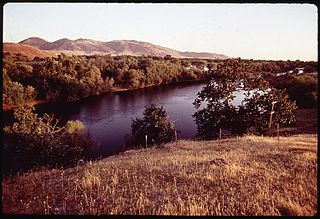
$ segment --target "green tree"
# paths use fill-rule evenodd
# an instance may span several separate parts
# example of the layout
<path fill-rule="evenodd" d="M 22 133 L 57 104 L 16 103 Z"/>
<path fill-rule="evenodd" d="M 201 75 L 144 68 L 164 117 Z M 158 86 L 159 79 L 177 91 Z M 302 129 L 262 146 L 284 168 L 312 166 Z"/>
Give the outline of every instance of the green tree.
<path fill-rule="evenodd" d="M 35 89 L 31 86 L 29 86 L 29 85 L 25 87 L 21 84 L 19 82 L 13 81 L 11 79 L 8 75 L 6 69 L 3 69 L 3 85 L 2 89 L 3 99 L 3 103 L 6 105 L 13 105 L 15 106 L 27 104 L 34 100 L 36 93 Z"/>
<path fill-rule="evenodd" d="M 278 122 L 283 125 L 291 125 L 296 120 L 292 111 L 296 108 L 294 103 L 290 102 L 287 95 L 283 91 L 279 91 L 275 89 L 268 89 L 268 83 L 261 78 L 253 77 L 249 74 L 243 72 L 244 67 L 242 62 L 239 58 L 238 60 L 229 60 L 217 66 L 217 70 L 213 71 L 211 75 L 211 79 L 205 87 L 198 93 L 194 103 L 197 110 L 193 116 L 197 125 L 198 131 L 197 135 L 199 138 L 210 139 L 218 137 L 220 128 L 224 129 L 235 135 L 241 135 L 247 132 L 248 128 L 252 128 L 256 129 L 258 133 L 262 133 L 266 131 L 271 111 L 271 104 L 274 100 L 278 103 L 275 105 L 274 122 Z M 232 102 L 234 98 L 234 92 L 239 90 L 244 91 L 247 97 L 243 100 L 239 106 L 235 106 Z"/>
<path fill-rule="evenodd" d="M 285 89 L 286 92 L 289 96 L 292 101 L 296 101 L 297 105 L 302 108 L 312 108 L 317 107 L 318 93 L 318 82 L 316 77 L 313 77 L 309 75 L 291 75 L 275 76 L 269 75 L 267 79 L 275 88 L 280 89 Z"/>
<path fill-rule="evenodd" d="M 272 102 L 274 102 L 274 106 L 272 118 L 272 124 L 278 123 L 281 125 L 290 125 L 295 123 L 295 116 L 293 111 L 297 108 L 295 102 L 290 101 L 288 96 L 284 90 L 278 90 L 273 88 L 264 92 L 256 91 L 252 93 L 252 96 L 245 98 L 241 107 L 242 116 L 245 122 L 241 121 L 242 126 L 249 128 L 253 128 L 259 133 L 263 133 L 267 131 L 269 123 L 270 116 L 272 109 Z"/>
<path fill-rule="evenodd" d="M 68 121 L 65 126 L 58 126 L 58 121 L 47 114 L 45 114 L 40 118 L 34 111 L 34 107 L 24 106 L 14 110 L 14 115 L 16 122 L 11 125 L 4 128 L 4 132 L 9 139 L 10 145 L 8 152 L 10 155 L 14 156 L 13 159 L 18 161 L 26 167 L 35 167 L 44 165 L 52 167 L 67 166 L 75 164 L 78 159 L 83 158 L 90 143 L 89 137 L 84 125 L 79 121 Z"/>
<path fill-rule="evenodd" d="M 146 106 L 143 114 L 144 116 L 141 120 L 140 118 L 132 119 L 132 123 L 131 127 L 132 133 L 132 138 L 128 145 L 129 148 L 141 147 L 145 146 L 145 135 L 147 135 L 147 142 L 149 146 L 156 144 L 160 144 L 172 141 L 174 138 L 175 133 L 174 126 L 173 122 L 168 118 L 167 113 L 163 106 L 159 107 L 153 104 Z"/>
<path fill-rule="evenodd" d="M 142 71 L 140 70 L 131 69 L 124 75 L 123 79 L 127 87 L 131 88 L 135 88 L 134 89 L 139 87 L 141 83 L 141 81 L 144 77 L 144 75 Z"/>

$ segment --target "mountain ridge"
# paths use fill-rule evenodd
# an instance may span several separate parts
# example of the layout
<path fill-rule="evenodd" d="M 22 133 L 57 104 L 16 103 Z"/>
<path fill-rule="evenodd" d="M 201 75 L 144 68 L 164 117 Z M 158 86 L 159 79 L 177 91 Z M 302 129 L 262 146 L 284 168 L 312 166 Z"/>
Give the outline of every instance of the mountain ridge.
<path fill-rule="evenodd" d="M 63 38 L 52 42 L 49 42 L 41 38 L 37 37 L 31 37 L 26 39 L 19 42 L 18 44 L 24 44 L 28 45 L 33 46 L 41 50 L 47 51 L 51 51 L 57 53 L 62 52 L 70 54 L 77 54 L 88 55 L 99 54 L 122 55 L 127 55 L 140 56 L 144 55 L 159 56 L 164 56 L 169 55 L 173 57 L 180 58 L 189 58 L 212 59 L 225 59 L 230 58 L 223 54 L 212 53 L 206 52 L 197 52 L 185 51 L 183 52 L 169 48 L 147 42 L 140 41 L 134 40 L 116 40 L 105 42 L 107 41 L 100 41 L 89 39 L 80 38 L 75 40 L 71 40 L 67 38 Z"/>

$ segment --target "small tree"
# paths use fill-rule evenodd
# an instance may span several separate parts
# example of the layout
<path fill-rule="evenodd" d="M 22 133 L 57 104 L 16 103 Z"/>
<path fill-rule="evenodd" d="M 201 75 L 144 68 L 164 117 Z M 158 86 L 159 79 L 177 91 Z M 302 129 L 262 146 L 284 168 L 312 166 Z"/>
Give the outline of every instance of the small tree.
<path fill-rule="evenodd" d="M 159 107 L 153 104 L 146 106 L 143 114 L 144 116 L 141 120 L 140 118 L 132 119 L 132 123 L 131 127 L 132 131 L 132 138 L 130 142 L 129 141 L 127 147 L 132 148 L 141 147 L 145 146 L 145 135 L 147 135 L 147 142 L 148 146 L 156 144 L 160 144 L 172 141 L 174 138 L 175 133 L 174 126 L 173 122 L 168 118 L 167 113 L 163 106 Z"/>

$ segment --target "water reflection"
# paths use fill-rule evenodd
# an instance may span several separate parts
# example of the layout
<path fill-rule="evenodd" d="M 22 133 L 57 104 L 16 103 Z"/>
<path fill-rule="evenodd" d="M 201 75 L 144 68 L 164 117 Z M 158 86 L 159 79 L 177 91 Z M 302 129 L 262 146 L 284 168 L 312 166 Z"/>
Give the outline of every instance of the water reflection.
<path fill-rule="evenodd" d="M 50 103 L 38 105 L 36 108 L 37 113 L 41 115 L 44 113 L 54 114 L 56 118 L 60 119 L 61 124 L 65 123 L 69 120 L 79 120 L 83 122 L 88 129 L 91 136 L 95 143 L 92 148 L 92 152 L 94 156 L 103 156 L 112 154 L 123 150 L 126 139 L 131 133 L 131 123 L 132 118 L 141 117 L 145 106 L 152 104 L 163 105 L 167 111 L 170 118 L 175 121 L 175 127 L 179 132 L 179 138 L 191 138 L 195 136 L 196 132 L 196 125 L 191 115 L 196 111 L 192 104 L 197 94 L 205 84 L 199 83 L 171 85 L 166 85 L 148 88 L 132 91 L 128 91 L 113 93 L 106 93 L 99 96 L 93 96 L 77 102 L 69 103 Z M 243 91 L 237 91 L 233 93 L 237 97 L 231 102 L 238 106 L 244 97 Z M 3 113 L 4 124 L 12 122 L 12 111 Z"/>
<path fill-rule="evenodd" d="M 93 96 L 76 102 L 68 103 L 47 103 L 36 106 L 36 111 L 39 115 L 43 115 L 44 113 L 53 114 L 60 120 L 61 125 L 65 124 L 68 120 L 81 120 L 86 126 L 91 136 L 95 143 L 92 148 L 92 152 L 94 156 L 103 156 L 113 154 L 123 150 L 126 138 L 131 134 L 131 118 L 142 117 L 144 107 L 151 104 L 163 105 L 167 111 L 170 118 L 175 121 L 175 129 L 179 130 L 179 138 L 192 138 L 196 133 L 196 126 L 191 115 L 195 112 L 194 106 L 192 104 L 198 92 L 203 87 L 204 83 L 197 83 L 170 85 L 165 85 L 157 87 L 153 87 L 132 91 L 127 91 L 112 93 L 106 93 L 99 96 Z M 3 118 L 4 125 L 12 122 L 12 111 L 4 113 Z"/>

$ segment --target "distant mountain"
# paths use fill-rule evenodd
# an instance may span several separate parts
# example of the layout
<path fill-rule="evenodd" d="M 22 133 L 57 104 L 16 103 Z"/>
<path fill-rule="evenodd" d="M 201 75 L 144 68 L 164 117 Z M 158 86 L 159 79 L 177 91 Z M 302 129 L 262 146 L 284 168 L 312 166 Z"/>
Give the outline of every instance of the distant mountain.
<path fill-rule="evenodd" d="M 56 53 L 63 52 L 67 54 L 83 54 L 87 55 L 96 54 L 126 55 L 140 56 L 144 55 L 159 56 L 164 57 L 162 56 L 170 55 L 177 58 L 192 58 L 215 59 L 224 59 L 229 58 L 228 56 L 221 54 L 202 52 L 182 52 L 172 49 L 156 45 L 150 43 L 132 40 L 116 40 L 108 42 L 99 41 L 88 39 L 82 39 L 72 40 L 65 38 L 53 42 L 49 42 L 43 39 L 36 37 L 32 37 L 19 42 L 19 44 L 25 44 L 33 46 L 38 48 L 42 50 L 48 50 Z"/>
<path fill-rule="evenodd" d="M 47 43 L 49 43 L 49 42 L 41 38 L 37 37 L 31 37 L 29 38 L 24 40 L 18 43 L 22 44 L 26 44 L 34 47 L 40 48 L 43 45 Z"/>
<path fill-rule="evenodd" d="M 50 51 L 45 51 L 29 45 L 13 43 L 3 43 L 3 53 L 9 52 L 10 53 L 15 54 L 19 53 L 23 55 L 27 56 L 31 58 L 38 57 L 42 58 L 56 56 L 55 53 L 54 53 Z"/>

